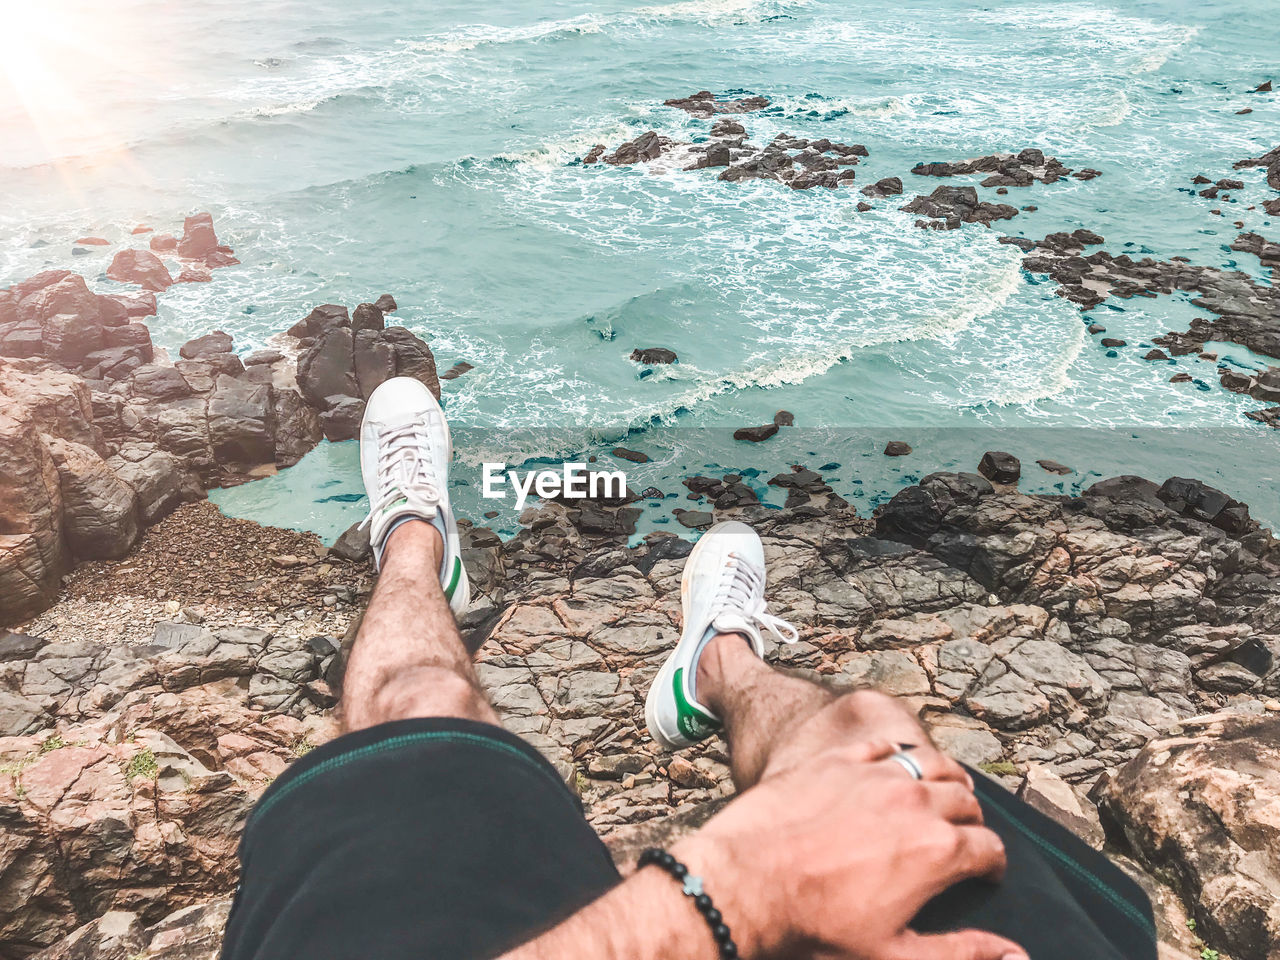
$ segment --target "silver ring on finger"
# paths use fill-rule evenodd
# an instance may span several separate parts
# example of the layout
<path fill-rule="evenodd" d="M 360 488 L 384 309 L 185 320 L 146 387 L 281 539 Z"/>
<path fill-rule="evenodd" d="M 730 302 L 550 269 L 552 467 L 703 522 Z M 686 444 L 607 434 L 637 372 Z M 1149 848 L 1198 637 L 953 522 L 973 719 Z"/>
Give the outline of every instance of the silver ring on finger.
<path fill-rule="evenodd" d="M 887 759 L 898 764 L 904 768 L 914 780 L 920 781 L 925 778 L 924 770 L 919 763 L 910 753 L 904 752 L 898 752 L 890 755 Z"/>

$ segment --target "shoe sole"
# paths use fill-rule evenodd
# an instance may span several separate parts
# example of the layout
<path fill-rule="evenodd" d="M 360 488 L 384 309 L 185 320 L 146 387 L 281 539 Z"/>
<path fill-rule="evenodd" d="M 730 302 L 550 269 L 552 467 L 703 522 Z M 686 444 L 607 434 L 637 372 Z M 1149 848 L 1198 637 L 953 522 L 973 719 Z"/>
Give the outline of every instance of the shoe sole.
<path fill-rule="evenodd" d="M 645 714 L 647 727 L 653 739 L 666 749 L 672 750 L 684 748 L 700 741 L 690 740 L 677 730 L 673 734 L 664 729 L 658 717 L 659 700 L 673 689 L 675 667 L 687 645 L 696 646 L 702 636 L 693 637 L 682 629 L 681 638 L 657 674 L 646 698 Z M 687 560 L 682 573 L 681 590 L 682 614 L 687 610 L 690 587 L 690 577 L 705 544 L 709 543 L 708 534 L 735 522 L 723 521 L 710 527 L 696 543 Z"/>

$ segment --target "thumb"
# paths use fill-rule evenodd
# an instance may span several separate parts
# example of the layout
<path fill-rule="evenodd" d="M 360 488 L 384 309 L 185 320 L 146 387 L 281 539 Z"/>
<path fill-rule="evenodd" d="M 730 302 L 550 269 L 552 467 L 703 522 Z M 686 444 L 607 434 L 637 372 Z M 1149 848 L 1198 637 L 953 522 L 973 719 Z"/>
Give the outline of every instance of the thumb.
<path fill-rule="evenodd" d="M 906 929 L 892 941 L 884 960 L 1028 960 L 1028 955 L 1024 949 L 1012 941 L 988 932 L 972 929 L 937 935 L 922 935 Z"/>

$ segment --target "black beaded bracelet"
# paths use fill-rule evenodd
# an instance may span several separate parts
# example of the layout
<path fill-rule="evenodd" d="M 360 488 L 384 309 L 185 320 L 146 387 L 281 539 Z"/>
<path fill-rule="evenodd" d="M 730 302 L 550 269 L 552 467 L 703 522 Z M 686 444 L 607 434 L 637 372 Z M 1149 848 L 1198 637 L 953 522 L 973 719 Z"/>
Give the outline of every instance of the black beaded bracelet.
<path fill-rule="evenodd" d="M 702 878 L 690 874 L 687 867 L 668 852 L 659 848 L 645 848 L 637 859 L 639 869 L 649 865 L 657 866 L 682 883 L 682 892 L 693 900 L 694 905 L 708 923 L 722 960 L 737 960 L 739 953 L 728 926 L 724 922 L 720 911 L 715 908 L 709 895 L 704 892 Z"/>

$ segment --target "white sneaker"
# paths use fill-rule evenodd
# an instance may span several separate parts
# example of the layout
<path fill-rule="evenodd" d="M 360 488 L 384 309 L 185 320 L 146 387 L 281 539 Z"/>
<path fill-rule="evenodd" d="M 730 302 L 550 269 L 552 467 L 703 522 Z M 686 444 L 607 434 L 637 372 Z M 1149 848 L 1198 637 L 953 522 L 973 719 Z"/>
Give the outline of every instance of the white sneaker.
<path fill-rule="evenodd" d="M 722 721 L 698 699 L 695 685 L 698 661 L 710 638 L 721 633 L 738 633 L 746 637 L 755 653 L 763 658 L 764 646 L 761 627 L 765 627 L 782 642 L 795 642 L 799 634 L 791 624 L 767 612 L 764 591 L 766 578 L 763 547 L 756 533 L 743 522 L 727 521 L 713 525 L 697 542 L 683 569 L 681 593 L 684 626 L 680 640 L 657 675 L 646 699 L 646 721 L 650 734 L 662 747 L 673 750 L 691 745 L 718 732 Z"/>
<path fill-rule="evenodd" d="M 379 385 L 368 399 L 360 432 L 360 451 L 363 482 L 370 501 L 370 513 L 361 526 L 369 526 L 371 544 L 378 570 L 388 534 L 401 522 L 412 518 L 428 521 L 440 531 L 444 546 L 440 572 L 441 582 L 454 614 L 462 613 L 470 602 L 469 583 L 462 561 L 455 517 L 449 505 L 447 482 L 452 450 L 450 433 L 443 410 L 426 385 L 410 377 L 395 377 Z"/>

